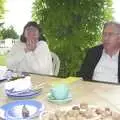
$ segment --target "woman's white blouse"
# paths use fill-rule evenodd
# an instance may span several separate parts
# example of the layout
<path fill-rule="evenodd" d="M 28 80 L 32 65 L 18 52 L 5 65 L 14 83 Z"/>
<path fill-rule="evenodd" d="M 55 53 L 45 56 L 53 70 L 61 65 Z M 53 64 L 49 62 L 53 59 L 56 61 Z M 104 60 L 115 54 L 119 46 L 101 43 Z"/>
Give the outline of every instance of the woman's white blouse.
<path fill-rule="evenodd" d="M 25 53 L 24 48 L 26 47 L 25 43 L 19 42 L 15 44 L 9 53 L 7 57 L 7 65 L 8 69 L 9 69 L 20 72 L 28 72 L 42 74 L 52 75 L 53 74 L 52 71 L 52 60 L 50 51 L 46 42 L 44 41 L 39 41 L 37 45 L 37 48 L 33 51 Z"/>

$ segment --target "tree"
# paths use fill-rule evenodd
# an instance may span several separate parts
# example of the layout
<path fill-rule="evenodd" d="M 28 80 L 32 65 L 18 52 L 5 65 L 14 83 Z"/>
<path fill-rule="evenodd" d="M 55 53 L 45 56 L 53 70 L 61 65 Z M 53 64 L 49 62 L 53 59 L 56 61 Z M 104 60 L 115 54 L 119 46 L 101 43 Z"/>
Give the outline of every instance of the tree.
<path fill-rule="evenodd" d="M 71 75 L 75 75 L 78 70 L 81 63 L 85 55 L 86 48 L 90 47 L 94 45 L 98 42 L 100 41 L 101 37 L 100 38 L 103 23 L 108 20 L 112 20 L 112 0 L 35 0 L 34 4 L 33 5 L 33 19 L 40 23 L 43 26 L 45 35 L 49 41 L 50 49 L 58 54 L 60 58 L 61 62 L 60 74 L 58 75 L 65 77 Z"/>
<path fill-rule="evenodd" d="M 0 31 L 0 35 L 2 39 L 10 38 L 17 39 L 19 37 L 17 33 L 14 29 L 13 26 L 9 26 L 11 27 L 5 28 L 3 27 Z"/>
<path fill-rule="evenodd" d="M 5 0 L 0 0 L 0 19 L 2 19 L 5 12 L 4 6 L 5 2 Z"/>

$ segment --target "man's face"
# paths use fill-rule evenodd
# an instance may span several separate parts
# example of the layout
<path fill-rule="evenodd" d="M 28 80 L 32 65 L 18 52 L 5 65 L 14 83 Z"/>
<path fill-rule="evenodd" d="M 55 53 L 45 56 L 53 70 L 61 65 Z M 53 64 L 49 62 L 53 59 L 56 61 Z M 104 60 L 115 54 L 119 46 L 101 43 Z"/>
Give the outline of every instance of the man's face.
<path fill-rule="evenodd" d="M 103 32 L 103 45 L 105 49 L 110 49 L 108 48 L 113 49 L 115 49 L 118 45 L 119 44 L 120 44 L 119 40 L 120 42 L 119 37 L 119 31 L 117 31 L 116 26 L 112 25 L 108 25 L 108 27 L 107 25 Z"/>

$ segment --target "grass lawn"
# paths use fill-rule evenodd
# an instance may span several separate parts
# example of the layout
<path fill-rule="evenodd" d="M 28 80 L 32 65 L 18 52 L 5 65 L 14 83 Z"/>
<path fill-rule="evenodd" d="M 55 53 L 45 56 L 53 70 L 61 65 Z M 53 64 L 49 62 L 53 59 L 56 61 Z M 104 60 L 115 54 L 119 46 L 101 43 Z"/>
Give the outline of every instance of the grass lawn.
<path fill-rule="evenodd" d="M 6 56 L 4 55 L 0 55 L 0 65 L 6 65 Z"/>

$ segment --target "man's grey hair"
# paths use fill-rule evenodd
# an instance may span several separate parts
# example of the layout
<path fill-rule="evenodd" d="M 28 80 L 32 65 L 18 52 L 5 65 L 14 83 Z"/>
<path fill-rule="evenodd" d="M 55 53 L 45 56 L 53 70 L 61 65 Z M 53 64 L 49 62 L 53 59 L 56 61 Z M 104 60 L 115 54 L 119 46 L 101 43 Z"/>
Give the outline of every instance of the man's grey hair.
<path fill-rule="evenodd" d="M 104 29 L 108 26 L 115 26 L 118 32 L 120 32 L 120 23 L 113 21 L 108 21 L 110 22 L 106 22 L 104 25 L 103 30 L 104 32 Z"/>

